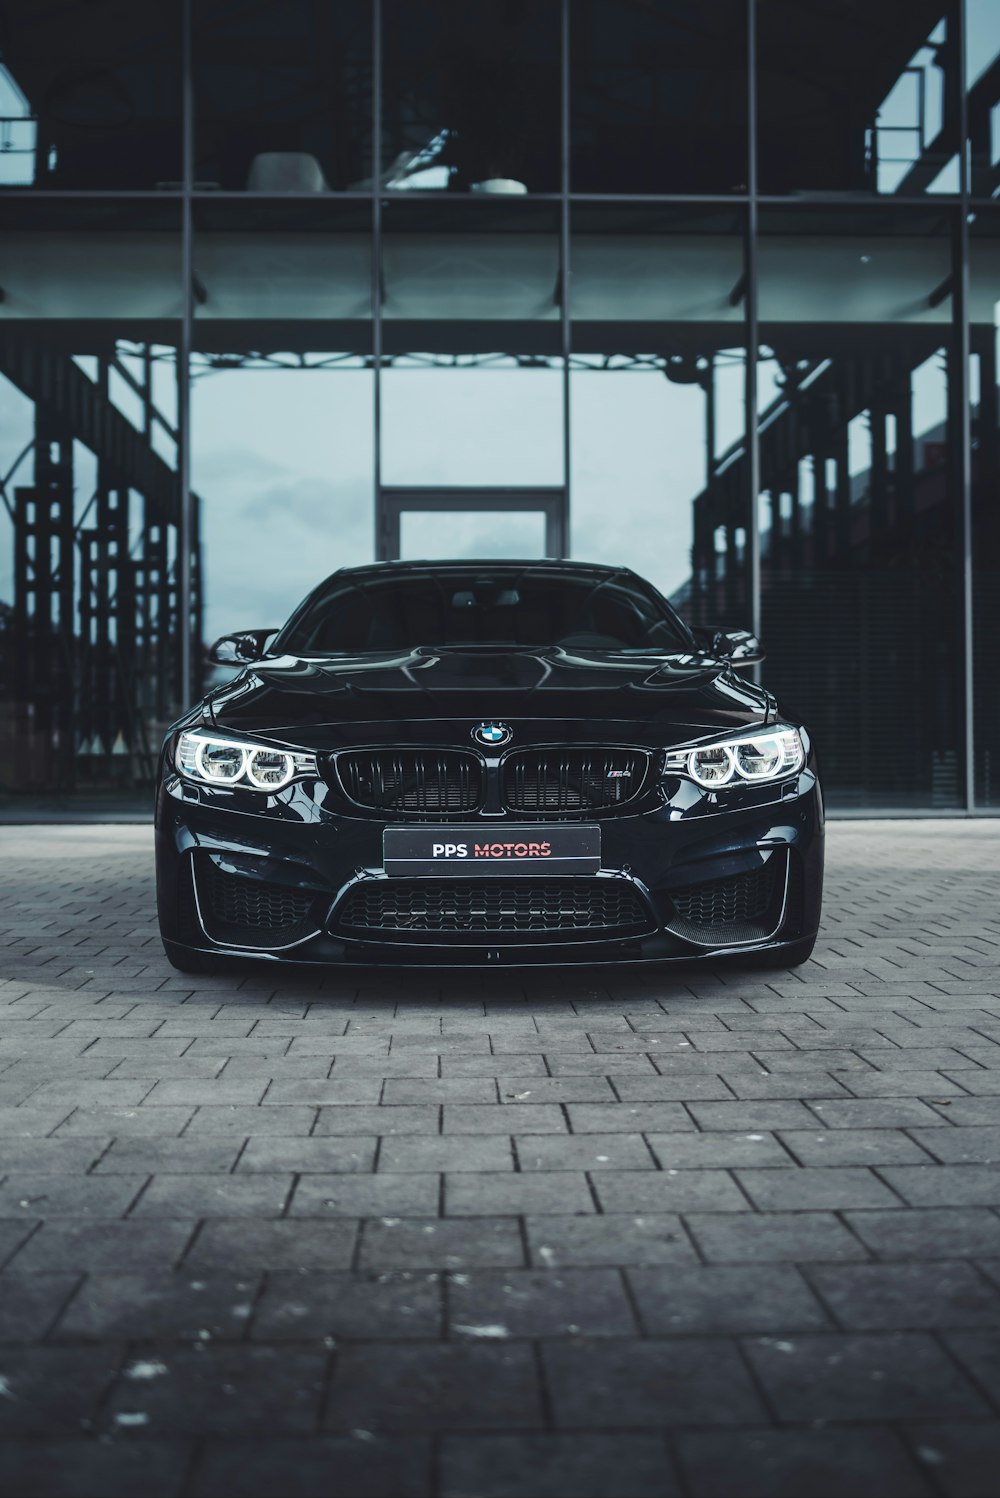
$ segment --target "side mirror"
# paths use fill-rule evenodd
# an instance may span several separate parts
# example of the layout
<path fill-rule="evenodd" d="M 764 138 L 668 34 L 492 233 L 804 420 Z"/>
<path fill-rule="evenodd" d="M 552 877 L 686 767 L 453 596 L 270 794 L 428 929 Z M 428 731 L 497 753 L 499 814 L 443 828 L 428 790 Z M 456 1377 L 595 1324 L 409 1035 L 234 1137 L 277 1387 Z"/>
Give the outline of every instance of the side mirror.
<path fill-rule="evenodd" d="M 722 631 L 700 626 L 694 628 L 693 633 L 706 650 L 720 659 L 724 659 L 735 669 L 745 669 L 765 660 L 766 653 L 758 637 L 745 630 Z"/>
<path fill-rule="evenodd" d="M 211 663 L 230 666 L 250 664 L 260 660 L 265 653 L 267 643 L 278 631 L 272 628 L 247 631 L 226 635 L 217 640 L 207 651 L 207 658 Z"/>

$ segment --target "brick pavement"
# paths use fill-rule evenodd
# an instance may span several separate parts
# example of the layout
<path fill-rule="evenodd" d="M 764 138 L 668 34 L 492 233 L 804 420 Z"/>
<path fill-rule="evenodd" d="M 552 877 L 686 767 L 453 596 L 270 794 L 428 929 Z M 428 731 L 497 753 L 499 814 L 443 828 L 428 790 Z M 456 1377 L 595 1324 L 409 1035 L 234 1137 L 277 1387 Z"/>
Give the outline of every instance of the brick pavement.
<path fill-rule="evenodd" d="M 0 1491 L 29 1495 L 267 1498 L 274 1494 L 422 1498 L 858 1495 L 981 1495 L 995 1490 L 1000 1440 L 1000 841 L 995 823 L 836 823 L 831 829 L 827 921 L 814 961 L 793 974 L 707 968 L 470 974 L 315 974 L 259 967 L 231 977 L 187 978 L 165 965 L 153 926 L 149 832 L 139 827 L 3 828 L 0 994 Z"/>

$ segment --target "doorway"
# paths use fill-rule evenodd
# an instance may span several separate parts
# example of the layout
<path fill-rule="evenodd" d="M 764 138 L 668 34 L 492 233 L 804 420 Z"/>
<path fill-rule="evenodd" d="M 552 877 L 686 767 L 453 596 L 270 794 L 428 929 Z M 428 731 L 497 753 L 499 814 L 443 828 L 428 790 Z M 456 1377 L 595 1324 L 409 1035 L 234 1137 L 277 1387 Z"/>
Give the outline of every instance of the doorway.
<path fill-rule="evenodd" d="M 441 558 L 488 554 L 485 548 L 500 546 L 502 551 L 489 550 L 490 557 L 536 555 L 542 558 L 566 557 L 568 550 L 568 509 L 566 488 L 382 488 L 379 493 L 376 533 L 378 560 L 397 560 L 415 549 L 427 556 L 429 550 Z M 460 525 L 459 517 L 476 517 L 472 541 L 467 520 Z M 423 517 L 439 517 L 444 524 L 419 524 Z M 450 528 L 444 517 L 456 517 Z"/>

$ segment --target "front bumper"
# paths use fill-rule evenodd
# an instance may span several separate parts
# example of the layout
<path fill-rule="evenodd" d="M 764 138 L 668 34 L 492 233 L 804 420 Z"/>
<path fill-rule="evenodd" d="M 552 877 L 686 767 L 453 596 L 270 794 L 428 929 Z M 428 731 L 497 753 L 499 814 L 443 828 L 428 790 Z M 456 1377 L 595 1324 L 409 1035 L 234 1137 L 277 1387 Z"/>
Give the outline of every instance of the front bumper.
<path fill-rule="evenodd" d="M 164 939 L 192 951 L 297 963 L 377 965 L 526 965 L 613 961 L 681 961 L 781 948 L 816 934 L 822 895 L 824 834 L 822 797 L 813 765 L 779 786 L 727 798 L 692 793 L 690 784 L 678 788 L 651 808 L 602 820 L 601 872 L 576 876 L 565 904 L 584 909 L 583 924 L 541 930 L 531 911 L 519 927 L 511 911 L 533 903 L 521 897 L 526 886 L 545 875 L 511 875 L 504 913 L 513 929 L 486 930 L 491 917 L 479 895 L 488 878 L 471 891 L 480 929 L 457 929 L 439 916 L 437 929 L 362 929 L 346 922 L 363 895 L 366 908 L 399 910 L 403 881 L 386 878 L 381 862 L 384 820 L 333 816 L 311 821 L 296 812 L 294 798 L 261 814 L 198 795 L 168 772 L 161 783 L 157 804 L 157 865 L 160 924 Z M 455 878 L 425 879 L 420 894 L 439 895 L 434 908 L 450 912 L 458 896 Z M 619 923 L 612 929 L 590 924 L 588 898 L 593 893 L 603 911 L 611 894 L 628 898 L 611 903 Z M 748 918 L 745 894 L 754 880 L 767 883 L 766 897 Z M 280 927 L 258 922 L 261 911 L 282 916 Z M 245 925 L 249 910 L 258 924 Z"/>

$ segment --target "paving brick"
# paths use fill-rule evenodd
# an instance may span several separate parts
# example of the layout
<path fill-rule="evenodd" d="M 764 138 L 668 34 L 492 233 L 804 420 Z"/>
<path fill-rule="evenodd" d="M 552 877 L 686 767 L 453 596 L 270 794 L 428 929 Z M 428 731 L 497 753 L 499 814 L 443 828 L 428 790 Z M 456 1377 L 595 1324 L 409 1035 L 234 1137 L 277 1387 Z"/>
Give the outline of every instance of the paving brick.
<path fill-rule="evenodd" d="M 198 1278 L 175 1271 L 138 1274 L 90 1274 L 58 1322 L 54 1335 L 55 1340 L 115 1341 L 160 1340 L 180 1341 L 244 1339 L 258 1289 L 259 1277 L 237 1278 L 232 1275 Z"/>
<path fill-rule="evenodd" d="M 306 1136 L 311 1133 L 317 1117 L 316 1107 L 290 1105 L 282 1107 L 246 1107 L 234 1106 L 199 1106 L 185 1130 L 185 1137 L 195 1138 L 211 1134 L 233 1134 L 242 1139 L 251 1135 Z M 149 1110 L 152 1114 L 162 1110 Z"/>
<path fill-rule="evenodd" d="M 682 1431 L 676 1443 L 680 1463 L 689 1484 L 689 1490 L 705 1498 L 798 1498 L 807 1493 L 810 1498 L 879 1498 L 923 1498 L 933 1492 L 914 1457 L 894 1430 L 884 1428 L 851 1426 L 833 1430 L 756 1429 L 743 1431 Z"/>
<path fill-rule="evenodd" d="M 934 1338 L 922 1332 L 891 1332 L 835 1336 L 810 1334 L 786 1338 L 747 1339 L 744 1348 L 772 1406 L 782 1421 L 844 1420 L 877 1421 L 919 1420 L 925 1418 L 989 1416 L 989 1406 Z"/>
<path fill-rule="evenodd" d="M 1000 1167 L 983 1164 L 935 1165 L 929 1163 L 925 1165 L 884 1167 L 879 1173 L 904 1201 L 915 1207 L 1000 1205 Z"/>
<path fill-rule="evenodd" d="M 510 1215 L 529 1213 L 592 1213 L 596 1210 L 586 1176 L 582 1171 L 550 1171 L 515 1174 L 499 1173 L 453 1174 L 445 1177 L 444 1209 L 447 1216 Z"/>
<path fill-rule="evenodd" d="M 619 1272 L 609 1269 L 540 1270 L 497 1271 L 477 1270 L 451 1277 L 448 1288 L 450 1335 L 463 1340 L 504 1340 L 514 1338 L 635 1335 L 637 1327 Z"/>
<path fill-rule="evenodd" d="M 635 1133 L 651 1130 L 659 1132 L 693 1132 L 696 1126 L 690 1114 L 680 1102 L 644 1102 L 619 1104 L 569 1104 L 567 1110 L 573 1134 L 618 1132 Z M 535 1126 L 523 1124 L 519 1118 L 520 1132 L 535 1132 Z"/>
<path fill-rule="evenodd" d="M 982 1498 L 993 1491 L 1000 1454 L 1000 1422 L 983 1423 L 922 1421 L 911 1427 L 904 1427 L 902 1434 L 907 1440 L 914 1459 L 934 1485 L 935 1490 L 951 1498 Z"/>
<path fill-rule="evenodd" d="M 72 1270 L 79 1272 L 90 1270 L 127 1271 L 155 1267 L 169 1268 L 179 1260 L 195 1229 L 194 1220 L 148 1222 L 112 1219 L 96 1220 L 55 1219 L 40 1226 L 9 1261 L 7 1267 L 17 1272 Z"/>
<path fill-rule="evenodd" d="M 573 1266 L 652 1265 L 692 1262 L 697 1256 L 678 1216 L 664 1213 L 647 1213 L 637 1216 L 622 1213 L 591 1216 L 553 1216 L 527 1217 L 526 1228 L 532 1264 L 551 1269 Z"/>
<path fill-rule="evenodd" d="M 280 1273 L 270 1275 L 265 1290 L 255 1306 L 251 1335 L 256 1341 L 301 1341 L 331 1338 L 339 1340 L 399 1340 L 442 1336 L 442 1289 L 439 1275 L 421 1271 L 374 1274 Z"/>
<path fill-rule="evenodd" d="M 502 1135 L 464 1136 L 457 1135 L 419 1135 L 412 1138 L 394 1137 L 382 1140 L 378 1158 L 379 1172 L 473 1172 L 514 1170 L 514 1157 L 510 1139 Z"/>
<path fill-rule="evenodd" d="M 287 1173 L 269 1175 L 248 1173 L 242 1177 L 210 1175 L 197 1176 L 161 1175 L 154 1178 L 133 1209 L 132 1215 L 135 1219 L 189 1217 L 242 1217 L 257 1218 L 282 1215 L 292 1189 L 293 1176 Z"/>
<path fill-rule="evenodd" d="M 1000 1253 L 1000 1218 L 986 1208 L 963 1207 L 950 1209 L 942 1208 L 914 1209 L 896 1213 L 865 1212 L 848 1212 L 845 1217 L 853 1232 L 882 1259 L 928 1259 L 984 1257 Z"/>
<path fill-rule="evenodd" d="M 539 1427 L 543 1420 L 538 1374 L 531 1348 L 521 1345 L 482 1346 L 455 1343 L 413 1347 L 399 1346 L 346 1347 L 338 1358 L 325 1418 L 326 1425 L 333 1429 L 410 1430 L 514 1429 Z"/>
<path fill-rule="evenodd" d="M 294 1498 L 359 1498 L 431 1498 L 431 1446 L 427 1437 L 379 1437 L 365 1430 L 342 1436 L 309 1436 L 209 1440 L 201 1447 L 195 1471 L 184 1491 L 192 1498 Z"/>
<path fill-rule="evenodd" d="M 493 1077 L 452 1077 L 448 1078 L 389 1078 L 385 1083 L 382 1095 L 386 1105 L 453 1104 L 495 1104 L 497 1100 L 497 1084 Z M 377 1095 L 370 1101 L 379 1101 Z"/>
<path fill-rule="evenodd" d="M 131 1427 L 139 1415 L 156 1432 L 258 1433 L 262 1428 L 272 1432 L 310 1432 L 315 1430 L 330 1357 L 326 1350 L 289 1349 L 251 1345 L 229 1346 L 208 1343 L 194 1348 L 154 1343 L 143 1346 L 143 1361 L 164 1367 L 162 1376 L 141 1379 L 129 1378 L 127 1366 L 113 1388 L 101 1415 L 108 1430 Z"/>
<path fill-rule="evenodd" d="M 156 1135 L 170 1138 L 178 1136 L 191 1121 L 196 1111 L 191 1107 L 159 1107 L 152 1109 L 101 1107 L 103 1108 L 82 1107 L 65 1114 L 54 1135 L 58 1138 L 82 1136 L 104 1139 L 114 1136 L 129 1135 Z"/>
<path fill-rule="evenodd" d="M 440 1108 L 433 1103 L 411 1106 L 348 1106 L 320 1108 L 313 1133 L 316 1137 L 357 1135 L 388 1136 L 437 1135 L 440 1128 Z"/>
<path fill-rule="evenodd" d="M 521 1171 L 580 1170 L 590 1171 L 643 1170 L 656 1170 L 656 1162 L 640 1134 L 611 1133 L 607 1135 L 585 1134 L 568 1137 L 549 1135 L 516 1135 L 514 1141 Z"/>
<path fill-rule="evenodd" d="M 506 1498 L 529 1491 L 536 1498 L 621 1498 L 623 1479 L 628 1483 L 629 1498 L 673 1498 L 680 1493 L 664 1440 L 656 1435 L 596 1435 L 577 1431 L 571 1434 L 497 1435 L 452 1436 L 445 1439 L 441 1456 L 441 1498 Z"/>
<path fill-rule="evenodd" d="M 908 1328 L 950 1328 L 1000 1325 L 1000 1298 L 995 1287 L 967 1263 L 957 1261 L 923 1264 L 893 1263 L 812 1266 L 807 1276 L 840 1325 L 849 1330 L 904 1330 Z"/>
<path fill-rule="evenodd" d="M 727 1172 L 719 1170 L 670 1170 L 650 1173 L 621 1170 L 607 1175 L 595 1173 L 593 1184 L 602 1212 L 619 1213 L 631 1211 L 684 1212 L 696 1210 L 722 1212 L 745 1212 L 750 1210 L 750 1203 Z"/>
<path fill-rule="evenodd" d="M 798 1212 L 742 1213 L 723 1214 L 687 1213 L 686 1222 L 704 1257 L 710 1262 L 772 1261 L 817 1262 L 868 1258 L 865 1248 L 832 1212 L 802 1211 Z M 889 1214 L 871 1213 L 880 1221 Z"/>
<path fill-rule="evenodd" d="M 646 1139 L 661 1168 L 667 1170 L 710 1168 L 721 1169 L 743 1166 L 791 1167 L 795 1162 L 775 1135 L 767 1133 L 701 1133 L 692 1135 L 648 1133 Z"/>
<path fill-rule="evenodd" d="M 160 1136 L 126 1136 L 113 1142 L 106 1152 L 100 1154 L 94 1167 L 95 1174 L 146 1176 L 156 1174 L 213 1174 L 229 1172 L 235 1164 L 243 1141 L 228 1136 L 173 1139 Z M 86 1140 L 65 1140 L 69 1144 L 86 1144 Z"/>
<path fill-rule="evenodd" d="M 66 1175 L 86 1172 L 96 1163 L 111 1143 L 110 1139 L 62 1138 L 15 1138 L 0 1140 L 0 1173 L 11 1172 L 20 1175 L 35 1177 L 45 1174 Z"/>
<path fill-rule="evenodd" d="M 797 1162 L 805 1166 L 874 1166 L 894 1164 L 926 1164 L 930 1157 L 915 1138 L 898 1129 L 848 1129 L 816 1131 L 794 1130 L 780 1132 L 778 1137 Z M 934 1130 L 934 1138 L 948 1131 Z"/>
<path fill-rule="evenodd" d="M 44 1138 L 65 1121 L 72 1111 L 71 1105 L 40 1107 L 30 1104 L 12 1107 L 0 1107 L 0 1139 L 8 1143 L 17 1138 Z"/>
<path fill-rule="evenodd" d="M 0 1343 L 29 1343 L 41 1341 L 56 1321 L 81 1280 L 77 1273 L 26 1274 L 8 1273 L 0 1276 Z"/>
<path fill-rule="evenodd" d="M 773 1331 L 815 1330 L 831 1326 L 830 1318 L 801 1275 L 793 1268 L 768 1264 L 708 1266 L 697 1264 L 672 1264 L 666 1267 L 629 1267 L 627 1274 L 643 1329 L 653 1336 L 710 1333 L 740 1334 Z"/>
<path fill-rule="evenodd" d="M 31 1175 L 9 1174 L 0 1188 L 0 1217 L 25 1217 L 32 1220 L 59 1217 L 77 1218 L 119 1216 L 124 1214 L 142 1190 L 147 1178 L 141 1175 L 114 1178 L 79 1175 Z"/>
<path fill-rule="evenodd" d="M 995 1406 L 1000 1402 L 1000 1331 L 990 1328 L 985 1329 L 948 1331 L 942 1335 L 945 1344 L 962 1368 L 974 1377 L 979 1387 Z M 950 1412 L 942 1408 L 937 1413 L 939 1417 L 946 1417 Z"/>
<path fill-rule="evenodd" d="M 343 1270 L 350 1268 L 358 1234 L 358 1222 L 345 1219 L 332 1219 L 328 1221 L 257 1219 L 209 1219 L 201 1226 L 184 1259 L 184 1268 L 203 1273 L 213 1271 L 244 1274 L 254 1270 L 283 1271 Z"/>
<path fill-rule="evenodd" d="M 597 1054 L 547 1051 L 544 1057 L 549 1073 L 555 1077 L 609 1075 L 613 1073 L 615 1077 L 656 1075 L 652 1060 L 645 1053 L 621 1054 L 610 1057 L 605 1053 Z M 530 1058 L 518 1057 L 518 1069 L 522 1076 L 526 1074 L 523 1062 Z"/>
<path fill-rule="evenodd" d="M 688 1108 L 699 1129 L 707 1131 L 749 1131 L 756 1132 L 815 1127 L 816 1118 L 801 1101 L 790 1099 L 773 1100 L 744 1100 L 725 1102 L 692 1102 Z"/>
<path fill-rule="evenodd" d="M 83 1427 L 91 1424 L 106 1392 L 115 1377 L 120 1355 L 118 1347 L 80 1348 L 36 1347 L 7 1347 L 2 1350 L 5 1395 L 0 1401 L 0 1437 L 11 1435 L 78 1435 Z"/>
<path fill-rule="evenodd" d="M 373 1270 L 412 1269 L 461 1270 L 479 1266 L 522 1266 L 525 1255 L 519 1224 L 515 1217 L 440 1218 L 371 1219 L 364 1224 L 360 1255 L 361 1268 Z"/>
<path fill-rule="evenodd" d="M 307 1175 L 299 1180 L 289 1211 L 292 1217 L 319 1217 L 334 1216 L 356 1218 L 379 1216 L 426 1216 L 437 1212 L 440 1198 L 440 1179 L 437 1174 L 397 1173 L 380 1173 L 376 1175 Z"/>
<path fill-rule="evenodd" d="M 321 1137 L 270 1136 L 251 1137 L 238 1158 L 237 1174 L 265 1172 L 330 1173 L 367 1173 L 373 1169 L 377 1145 L 376 1139 L 352 1136 L 341 1138 L 330 1136 Z"/>
<path fill-rule="evenodd" d="M 829 1129 L 897 1129 L 935 1125 L 959 1121 L 951 1116 L 946 1120 L 924 1100 L 913 1098 L 875 1098 L 842 1100 L 812 1100 L 809 1105 L 822 1125 Z M 963 1107 L 967 1101 L 958 1099 Z"/>
<path fill-rule="evenodd" d="M 508 1137 L 512 1132 L 541 1133 L 568 1133 L 566 1119 L 562 1109 L 556 1104 L 533 1106 L 519 1105 L 516 1112 L 506 1108 L 446 1103 L 443 1110 L 443 1132 L 447 1134 L 502 1134 Z"/>
<path fill-rule="evenodd" d="M 667 1340 L 641 1340 L 622 1338 L 593 1346 L 576 1342 L 547 1344 L 542 1353 L 555 1425 L 599 1430 L 615 1423 L 611 1413 L 621 1402 L 627 1407 L 632 1427 L 675 1427 L 690 1424 L 725 1425 L 764 1420 L 764 1408 L 738 1350 L 728 1339 L 687 1337 Z"/>
<path fill-rule="evenodd" d="M 895 1208 L 901 1205 L 899 1198 L 871 1171 L 858 1167 L 829 1166 L 825 1167 L 805 1167 L 791 1171 L 776 1171 L 768 1169 L 740 1169 L 735 1172 L 736 1178 L 755 1206 L 764 1211 L 812 1210 L 875 1207 Z"/>
<path fill-rule="evenodd" d="M 0 1491 L 28 1498 L 88 1498 L 97 1493 L 103 1498 L 132 1498 L 140 1491 L 148 1498 L 176 1498 L 192 1458 L 190 1441 L 145 1440 L 111 1443 L 80 1436 L 47 1436 L 43 1443 L 37 1439 L 6 1439 L 0 1449 Z"/>

